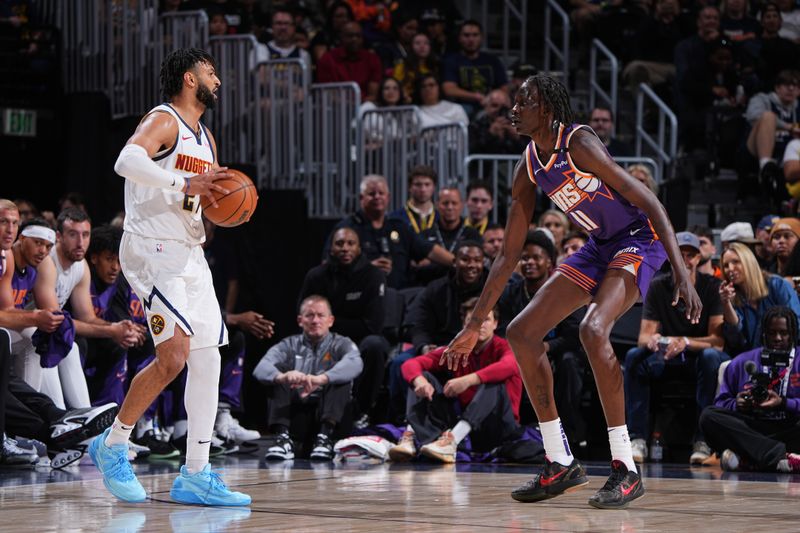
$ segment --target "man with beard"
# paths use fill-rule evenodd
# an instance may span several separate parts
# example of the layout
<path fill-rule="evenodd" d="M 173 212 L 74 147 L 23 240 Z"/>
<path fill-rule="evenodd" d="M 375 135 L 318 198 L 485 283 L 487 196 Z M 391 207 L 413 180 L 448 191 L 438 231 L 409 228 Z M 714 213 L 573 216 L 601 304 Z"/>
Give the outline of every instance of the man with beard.
<path fill-rule="evenodd" d="M 555 326 L 545 337 L 545 349 L 554 371 L 554 396 L 559 412 L 564 414 L 563 423 L 566 433 L 574 443 L 585 446 L 586 432 L 586 425 L 580 410 L 580 401 L 586 357 L 581 349 L 579 339 L 579 325 L 587 309 L 581 308 L 576 310 Z M 498 334 L 505 337 L 507 326 L 529 303 L 536 293 L 551 276 L 556 260 L 556 250 L 551 240 L 541 230 L 534 230 L 528 234 L 519 261 L 521 276 L 510 280 L 498 302 L 500 316 Z"/>
<path fill-rule="evenodd" d="M 481 237 L 476 229 L 465 225 L 464 219 L 461 215 L 464 205 L 459 189 L 455 186 L 448 186 L 440 190 L 437 205 L 438 219 L 431 228 L 421 232 L 420 236 L 426 241 L 440 245 L 452 254 L 461 241 L 481 241 Z M 415 271 L 416 284 L 423 286 L 447 273 L 447 268 L 437 264 L 432 264 L 428 261 L 423 261 Z"/>
<path fill-rule="evenodd" d="M 126 179 L 124 232 L 119 253 L 122 272 L 144 305 L 156 348 L 156 358 L 134 378 L 118 415 L 110 429 L 92 441 L 88 452 L 103 475 L 106 488 L 121 501 L 142 503 L 148 497 L 127 460 L 127 443 L 136 422 L 160 393 L 188 364 L 185 403 L 188 419 L 186 463 L 173 484 L 170 494 L 174 501 L 186 504 L 238 506 L 250 505 L 251 497 L 229 490 L 217 472 L 212 471 L 208 459 L 218 404 L 218 388 L 221 362 L 218 347 L 227 344 L 227 332 L 202 247 L 205 238 L 200 199 L 203 195 L 216 207 L 215 192 L 227 194 L 228 190 L 214 182 L 231 176 L 217 162 L 215 140 L 199 120 L 206 110 L 215 106 L 220 82 L 213 57 L 201 49 L 185 48 L 172 51 L 162 62 L 160 76 L 165 103 L 156 107 L 143 118 L 116 161 L 115 171 Z"/>
<path fill-rule="evenodd" d="M 330 303 L 332 312 L 336 319 L 331 328 L 333 332 L 349 338 L 358 345 L 363 363 L 363 370 L 356 384 L 356 397 L 361 415 L 368 415 L 374 404 L 383 380 L 384 368 L 390 349 L 388 341 L 380 335 L 384 321 L 384 303 L 386 276 L 380 269 L 372 265 L 361 252 L 359 236 L 352 228 L 344 227 L 335 231 L 331 240 L 329 261 L 310 270 L 306 275 L 299 297 L 300 302 L 312 295 L 324 296 Z"/>
<path fill-rule="evenodd" d="M 722 278 L 722 273 L 718 265 L 715 265 L 713 260 L 717 253 L 717 249 L 714 240 L 713 232 L 706 226 L 702 225 L 696 225 L 687 230 L 691 233 L 697 236 L 700 244 L 700 262 L 697 268 L 697 272 L 710 275 L 720 279 Z M 766 239 L 768 242 L 768 233 Z"/>

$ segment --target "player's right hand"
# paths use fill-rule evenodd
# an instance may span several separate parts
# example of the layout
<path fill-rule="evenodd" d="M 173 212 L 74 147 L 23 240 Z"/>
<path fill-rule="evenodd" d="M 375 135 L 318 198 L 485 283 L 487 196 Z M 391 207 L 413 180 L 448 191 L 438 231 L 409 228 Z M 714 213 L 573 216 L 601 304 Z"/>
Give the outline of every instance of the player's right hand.
<path fill-rule="evenodd" d="M 60 313 L 57 313 L 47 310 L 38 309 L 34 311 L 34 316 L 37 329 L 41 330 L 47 333 L 51 333 L 57 329 L 64 320 L 64 315 Z"/>
<path fill-rule="evenodd" d="M 227 194 L 231 191 L 213 182 L 218 180 L 233 177 L 227 171 L 227 167 L 215 168 L 207 172 L 190 177 L 187 186 L 183 192 L 189 196 L 193 196 L 197 195 L 209 197 L 212 207 L 218 207 L 213 192 L 215 191 L 223 194 Z"/>
<path fill-rule="evenodd" d="M 457 370 L 460 362 L 463 367 L 467 365 L 469 356 L 477 342 L 478 338 L 478 331 L 467 328 L 463 328 L 448 346 L 443 353 L 439 362 L 440 365 L 445 364 L 447 368 L 453 371 Z"/>

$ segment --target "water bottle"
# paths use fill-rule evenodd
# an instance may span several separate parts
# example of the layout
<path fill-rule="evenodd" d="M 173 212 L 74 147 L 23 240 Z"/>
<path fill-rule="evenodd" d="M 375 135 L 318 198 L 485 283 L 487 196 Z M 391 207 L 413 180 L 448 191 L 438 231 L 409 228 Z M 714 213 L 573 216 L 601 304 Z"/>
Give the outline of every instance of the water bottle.
<path fill-rule="evenodd" d="M 650 450 L 650 462 L 661 462 L 663 459 L 663 445 L 660 432 L 654 432 L 652 436 Z"/>

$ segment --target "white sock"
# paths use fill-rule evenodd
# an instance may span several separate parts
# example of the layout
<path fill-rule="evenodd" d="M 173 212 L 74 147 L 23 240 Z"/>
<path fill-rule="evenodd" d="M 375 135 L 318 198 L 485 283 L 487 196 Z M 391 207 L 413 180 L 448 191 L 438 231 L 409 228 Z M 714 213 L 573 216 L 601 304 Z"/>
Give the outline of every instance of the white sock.
<path fill-rule="evenodd" d="M 559 417 L 554 420 L 539 423 L 539 427 L 543 438 L 543 442 L 547 458 L 552 462 L 556 462 L 564 466 L 569 466 L 574 459 Z"/>
<path fill-rule="evenodd" d="M 116 417 L 112 425 L 111 430 L 106 438 L 105 443 L 106 446 L 112 446 L 122 444 L 127 445 L 131 433 L 135 426 L 134 424 L 129 426 L 122 423 L 118 417 Z"/>
<path fill-rule="evenodd" d="M 455 443 L 458 444 L 469 434 L 471 430 L 471 426 L 468 422 L 460 419 L 451 431 L 455 438 Z"/>
<path fill-rule="evenodd" d="M 148 431 L 154 429 L 153 419 L 146 419 L 143 417 L 137 421 L 136 426 L 136 438 L 139 439 Z"/>
<path fill-rule="evenodd" d="M 187 363 L 188 367 L 184 401 L 188 419 L 186 465 L 190 475 L 202 470 L 209 461 L 209 454 L 210 442 L 213 434 L 218 405 L 218 393 L 221 358 L 217 347 L 209 347 L 190 351 Z"/>
<path fill-rule="evenodd" d="M 612 460 L 618 460 L 624 463 L 629 470 L 634 472 L 638 472 L 637 468 L 632 456 L 632 451 L 630 438 L 628 432 L 627 425 L 621 425 L 623 426 L 611 427 L 608 428 L 608 434 Z"/>
<path fill-rule="evenodd" d="M 763 169 L 764 166 L 769 162 L 774 162 L 774 159 L 770 158 L 760 158 L 759 161 L 759 169 Z"/>

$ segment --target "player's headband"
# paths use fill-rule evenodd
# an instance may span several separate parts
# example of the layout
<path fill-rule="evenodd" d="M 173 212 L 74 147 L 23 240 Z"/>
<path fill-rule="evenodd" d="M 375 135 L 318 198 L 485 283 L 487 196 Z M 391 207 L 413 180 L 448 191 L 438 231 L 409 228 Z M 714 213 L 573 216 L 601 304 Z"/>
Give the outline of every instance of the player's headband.
<path fill-rule="evenodd" d="M 39 225 L 31 225 L 26 227 L 22 230 L 21 235 L 28 237 L 43 239 L 55 245 L 56 239 L 55 230 Z"/>

